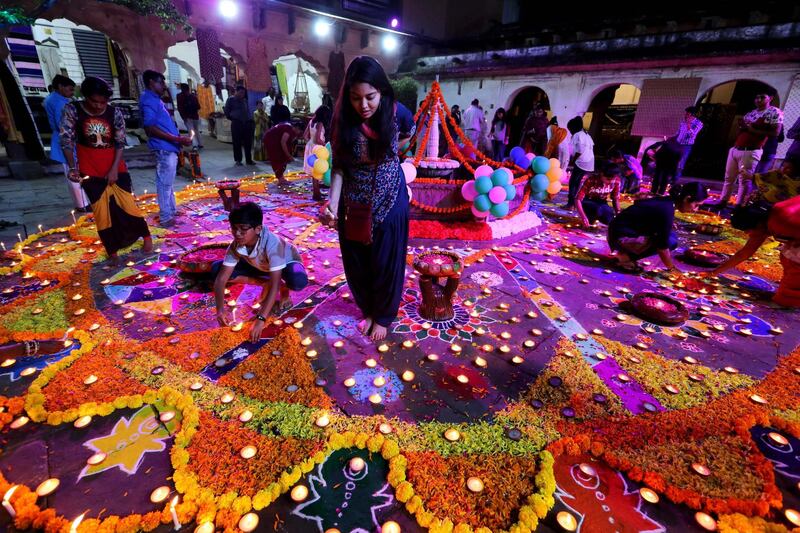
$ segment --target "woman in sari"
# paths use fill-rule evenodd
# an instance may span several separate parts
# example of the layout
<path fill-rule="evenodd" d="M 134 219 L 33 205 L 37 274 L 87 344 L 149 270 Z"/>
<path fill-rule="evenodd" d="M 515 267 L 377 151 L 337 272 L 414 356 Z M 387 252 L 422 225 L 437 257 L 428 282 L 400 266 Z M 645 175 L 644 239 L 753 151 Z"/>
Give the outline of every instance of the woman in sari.
<path fill-rule="evenodd" d="M 259 161 L 264 161 L 266 160 L 263 142 L 263 135 L 268 129 L 269 116 L 264 109 L 263 101 L 259 101 L 257 104 L 257 109 L 253 112 L 253 117 L 255 125 L 254 141 L 253 145 L 254 149 L 253 159 Z"/>
<path fill-rule="evenodd" d="M 562 169 L 566 169 L 569 162 L 570 154 L 569 143 L 565 142 L 569 132 L 565 128 L 561 128 L 558 124 L 557 117 L 553 117 L 550 121 L 550 125 L 547 132 L 548 137 L 548 141 L 544 156 L 548 158 L 558 158 Z"/>
<path fill-rule="evenodd" d="M 61 145 L 69 166 L 69 179 L 80 183 L 91 203 L 95 221 L 100 239 L 111 259 L 116 263 L 118 259 L 118 250 L 130 246 L 140 238 L 144 240 L 144 252 L 152 252 L 152 241 L 147 224 L 133 197 L 131 179 L 123 158 L 123 150 L 126 141 L 124 117 L 119 109 L 109 105 L 108 101 L 113 93 L 106 81 L 95 77 L 87 77 L 80 86 L 84 101 L 71 103 L 65 106 L 60 125 Z"/>

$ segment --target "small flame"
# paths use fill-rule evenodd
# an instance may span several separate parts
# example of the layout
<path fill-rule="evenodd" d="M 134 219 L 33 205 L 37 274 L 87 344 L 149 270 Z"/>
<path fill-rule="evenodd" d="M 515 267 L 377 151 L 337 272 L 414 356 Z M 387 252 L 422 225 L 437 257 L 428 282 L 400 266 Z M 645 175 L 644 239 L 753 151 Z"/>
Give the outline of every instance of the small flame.
<path fill-rule="evenodd" d="M 83 513 L 77 517 L 72 523 L 70 529 L 70 533 L 76 533 L 79 526 L 82 521 L 83 520 L 86 513 Z"/>

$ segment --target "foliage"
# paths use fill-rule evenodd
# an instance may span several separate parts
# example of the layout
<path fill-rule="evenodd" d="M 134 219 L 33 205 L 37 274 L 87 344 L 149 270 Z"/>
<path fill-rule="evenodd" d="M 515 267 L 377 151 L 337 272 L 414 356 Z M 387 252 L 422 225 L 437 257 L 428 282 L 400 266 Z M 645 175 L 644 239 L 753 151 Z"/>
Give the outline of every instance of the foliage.
<path fill-rule="evenodd" d="M 394 90 L 396 100 L 404 105 L 413 112 L 416 108 L 418 102 L 417 98 L 418 91 L 417 84 L 412 77 L 403 77 L 395 80 L 391 80 L 391 84 Z"/>

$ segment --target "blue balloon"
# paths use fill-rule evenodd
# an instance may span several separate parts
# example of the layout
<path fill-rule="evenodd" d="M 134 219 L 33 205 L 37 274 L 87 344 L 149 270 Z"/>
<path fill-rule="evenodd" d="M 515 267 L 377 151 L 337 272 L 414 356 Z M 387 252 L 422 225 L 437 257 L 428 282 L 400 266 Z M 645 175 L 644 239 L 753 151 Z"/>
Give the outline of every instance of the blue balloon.
<path fill-rule="evenodd" d="M 484 212 L 489 211 L 492 206 L 492 203 L 487 194 L 481 194 L 476 197 L 473 204 L 475 208 L 479 211 Z"/>
<path fill-rule="evenodd" d="M 308 157 L 307 162 L 309 166 L 313 167 L 314 164 L 318 158 L 319 157 L 315 154 L 313 154 Z"/>
<path fill-rule="evenodd" d="M 498 169 L 494 170 L 490 176 L 492 182 L 494 186 L 505 186 L 508 182 L 508 174 L 503 170 Z"/>
<path fill-rule="evenodd" d="M 549 171 L 551 164 L 550 160 L 543 156 L 536 156 L 533 160 L 531 167 L 535 174 L 545 174 Z"/>
<path fill-rule="evenodd" d="M 522 168 L 527 168 L 530 164 L 530 163 L 527 157 L 523 154 L 523 155 L 519 157 L 514 159 L 514 163 L 518 166 Z"/>
<path fill-rule="evenodd" d="M 533 192 L 537 193 L 542 191 L 546 191 L 548 187 L 550 182 L 548 177 L 544 174 L 537 174 L 533 176 L 530 182 L 531 188 Z"/>
<path fill-rule="evenodd" d="M 540 202 L 544 201 L 548 196 L 548 194 L 545 189 L 544 191 L 535 192 L 532 196 L 533 199 Z"/>
<path fill-rule="evenodd" d="M 481 176 L 476 179 L 475 187 L 479 194 L 487 194 L 491 189 L 494 186 L 492 180 L 489 176 Z"/>
<path fill-rule="evenodd" d="M 514 199 L 517 191 L 515 186 L 510 184 L 508 184 L 504 186 L 504 187 L 506 191 L 506 201 L 510 201 Z"/>
<path fill-rule="evenodd" d="M 506 216 L 509 212 L 509 206 L 508 202 L 504 202 L 497 204 L 493 205 L 490 210 L 491 214 L 496 217 L 502 217 Z"/>
<path fill-rule="evenodd" d="M 518 146 L 514 146 L 510 151 L 509 156 L 511 160 L 516 161 L 521 158 L 525 156 L 525 152 L 524 149 Z"/>

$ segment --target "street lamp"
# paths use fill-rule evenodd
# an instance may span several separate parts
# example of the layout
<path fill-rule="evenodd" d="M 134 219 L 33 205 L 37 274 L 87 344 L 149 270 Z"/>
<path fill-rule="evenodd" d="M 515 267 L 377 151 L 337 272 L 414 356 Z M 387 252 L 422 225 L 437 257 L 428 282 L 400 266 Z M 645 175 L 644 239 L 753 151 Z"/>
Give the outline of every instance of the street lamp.
<path fill-rule="evenodd" d="M 331 23 L 325 20 L 320 19 L 315 22 L 313 28 L 314 33 L 319 37 L 325 37 L 330 34 L 331 27 Z"/>
<path fill-rule="evenodd" d="M 395 17 L 391 19 L 390 24 L 391 28 L 397 28 L 399 25 L 399 20 Z"/>
<path fill-rule="evenodd" d="M 238 14 L 239 6 L 232 0 L 220 0 L 218 7 L 219 13 L 225 18 L 230 19 L 235 18 Z"/>
<path fill-rule="evenodd" d="M 385 34 L 382 40 L 382 46 L 385 52 L 394 52 L 397 48 L 399 44 L 398 40 L 394 35 L 390 34 Z"/>

